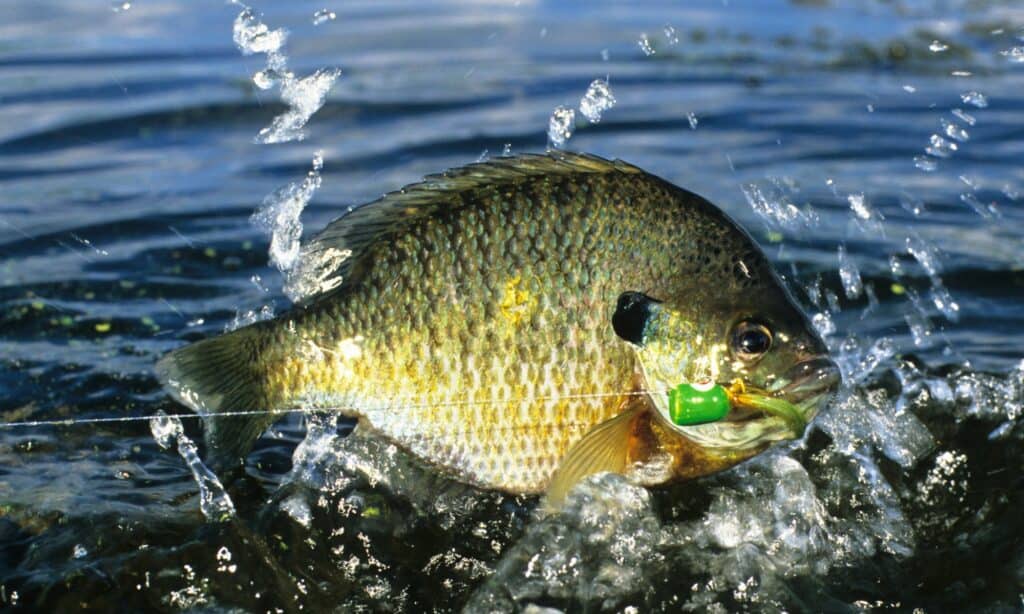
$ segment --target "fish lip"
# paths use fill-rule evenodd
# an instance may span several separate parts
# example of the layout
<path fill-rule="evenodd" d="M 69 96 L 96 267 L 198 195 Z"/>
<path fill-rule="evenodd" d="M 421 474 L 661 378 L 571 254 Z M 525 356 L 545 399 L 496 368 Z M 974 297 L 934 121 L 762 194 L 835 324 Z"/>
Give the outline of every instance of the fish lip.
<path fill-rule="evenodd" d="M 799 407 L 803 413 L 816 413 L 818 408 L 824 404 L 824 400 L 834 395 L 838 390 L 842 382 L 841 373 L 837 364 L 827 356 L 818 356 L 798 363 L 785 373 L 779 385 L 769 391 L 774 396 L 779 397 Z M 814 416 L 808 415 L 808 419 Z"/>
<path fill-rule="evenodd" d="M 667 409 L 663 407 L 664 418 L 675 430 L 695 443 L 707 449 L 740 451 L 760 448 L 772 442 L 799 438 L 803 433 L 803 429 L 796 429 L 780 417 L 767 415 L 758 410 L 734 406 L 727 417 L 721 421 L 689 426 L 673 426 L 667 416 Z M 806 424 L 830 401 L 841 385 L 840 369 L 829 357 L 819 355 L 796 364 L 784 373 L 771 388 L 762 391 L 768 395 L 781 398 L 794 405 Z"/>

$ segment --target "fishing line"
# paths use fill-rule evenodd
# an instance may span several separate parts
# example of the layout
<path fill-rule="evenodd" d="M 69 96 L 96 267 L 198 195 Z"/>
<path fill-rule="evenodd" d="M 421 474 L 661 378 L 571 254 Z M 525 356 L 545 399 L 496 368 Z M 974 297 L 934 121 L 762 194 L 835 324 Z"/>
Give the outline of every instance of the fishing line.
<path fill-rule="evenodd" d="M 493 405 L 528 403 L 540 401 L 553 401 L 582 400 L 622 396 L 631 397 L 662 393 L 667 395 L 668 391 L 644 390 L 642 391 L 581 393 L 575 394 L 542 396 L 511 400 L 473 400 L 451 401 L 411 404 L 397 404 L 374 407 L 372 411 L 391 411 L 460 406 Z M 56 426 L 72 426 L 84 424 L 116 423 L 149 421 L 155 419 L 188 419 L 203 418 L 203 414 L 191 412 L 172 414 L 163 413 L 138 416 L 133 416 L 29 420 L 0 423 L 0 429 L 8 429 L 20 427 Z M 256 416 L 260 415 L 329 412 L 360 411 L 360 407 L 295 407 L 269 410 L 244 410 L 210 413 L 209 416 L 226 417 Z"/>

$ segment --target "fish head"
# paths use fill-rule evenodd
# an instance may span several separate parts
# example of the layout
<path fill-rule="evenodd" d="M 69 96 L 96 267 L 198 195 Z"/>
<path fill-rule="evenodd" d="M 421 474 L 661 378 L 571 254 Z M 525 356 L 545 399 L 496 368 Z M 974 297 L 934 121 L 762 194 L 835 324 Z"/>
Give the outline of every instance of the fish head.
<path fill-rule="evenodd" d="M 640 292 L 626 292 L 620 295 L 612 323 L 618 335 L 634 345 L 638 367 L 656 412 L 665 426 L 709 451 L 719 451 L 737 459 L 754 454 L 776 441 L 799 438 L 808 422 L 832 399 L 840 384 L 839 367 L 830 359 L 828 348 L 774 273 L 764 267 L 757 284 L 697 284 L 663 299 Z M 676 425 L 670 418 L 668 391 L 684 383 L 716 383 L 730 390 L 730 408 L 723 419 L 701 424 Z M 781 404 L 787 414 L 766 411 L 764 407 Z M 744 399 L 768 399 L 768 404 L 746 403 Z"/>

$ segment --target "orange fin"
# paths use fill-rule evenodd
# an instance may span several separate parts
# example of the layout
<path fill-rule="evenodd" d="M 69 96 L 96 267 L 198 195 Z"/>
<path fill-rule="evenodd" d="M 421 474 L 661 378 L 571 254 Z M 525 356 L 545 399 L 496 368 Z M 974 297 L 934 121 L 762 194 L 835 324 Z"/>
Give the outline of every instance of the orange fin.
<path fill-rule="evenodd" d="M 569 491 L 579 482 L 588 476 L 601 472 L 624 473 L 627 467 L 635 419 L 648 408 L 642 403 L 630 403 L 622 413 L 593 427 L 585 436 L 571 447 L 550 481 L 545 497 L 544 506 L 547 511 L 556 511 L 562 506 Z"/>

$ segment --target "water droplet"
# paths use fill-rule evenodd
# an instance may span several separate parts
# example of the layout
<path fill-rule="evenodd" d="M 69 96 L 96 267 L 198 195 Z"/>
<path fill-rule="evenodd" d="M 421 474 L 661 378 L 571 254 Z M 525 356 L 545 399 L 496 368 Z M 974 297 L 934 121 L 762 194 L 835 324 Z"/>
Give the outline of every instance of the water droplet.
<path fill-rule="evenodd" d="M 933 40 L 929 46 L 929 50 L 935 53 L 946 51 L 948 49 L 948 45 L 937 40 Z"/>
<path fill-rule="evenodd" d="M 960 306 L 953 299 L 947 288 L 941 282 L 937 277 L 932 280 L 932 287 L 929 292 L 933 305 L 949 320 L 953 322 L 958 322 Z"/>
<path fill-rule="evenodd" d="M 686 115 L 691 130 L 696 130 L 698 123 L 698 118 L 694 112 L 688 112 Z"/>
<path fill-rule="evenodd" d="M 838 252 L 839 272 L 843 287 L 847 298 L 852 299 L 858 298 L 861 294 L 863 289 L 863 285 L 861 275 L 859 269 L 856 264 L 849 256 L 844 245 L 839 245 Z"/>
<path fill-rule="evenodd" d="M 768 185 L 760 185 L 756 183 L 744 184 L 741 188 L 750 206 L 756 213 L 769 222 L 787 228 L 810 227 L 818 221 L 811 211 L 803 211 L 794 204 L 788 196 L 785 182 L 775 179 Z"/>
<path fill-rule="evenodd" d="M 994 203 L 985 204 L 980 201 L 974 193 L 968 192 L 960 194 L 960 200 L 972 208 L 977 213 L 984 218 L 1001 217 L 1001 213 Z"/>
<path fill-rule="evenodd" d="M 903 276 L 905 272 L 902 262 L 898 255 L 893 254 L 889 258 L 889 267 L 894 277 L 898 278 Z"/>
<path fill-rule="evenodd" d="M 638 45 L 646 56 L 653 56 L 656 52 L 649 39 L 647 33 L 642 33 L 638 41 Z"/>
<path fill-rule="evenodd" d="M 587 118 L 591 123 L 599 123 L 604 112 L 610 109 L 616 104 L 616 100 L 608 83 L 606 80 L 597 79 L 592 82 L 584 96 L 580 99 L 579 109 L 583 116 Z"/>
<path fill-rule="evenodd" d="M 934 172 L 938 167 L 938 162 L 933 158 L 924 155 L 914 156 L 914 164 L 919 169 L 926 172 Z"/>
<path fill-rule="evenodd" d="M 905 238 L 907 252 L 914 257 L 930 277 L 936 277 L 941 270 L 941 266 L 938 251 L 936 248 L 919 236 L 909 236 Z"/>
<path fill-rule="evenodd" d="M 235 43 L 244 55 L 249 55 L 257 53 L 274 53 L 278 52 L 287 39 L 288 33 L 285 29 L 270 30 L 266 25 L 262 23 L 251 8 L 247 7 L 236 17 L 233 27 L 233 38 Z"/>
<path fill-rule="evenodd" d="M 270 319 L 274 317 L 273 308 L 269 305 L 264 305 L 258 310 L 251 309 L 247 310 L 238 309 L 232 321 L 225 326 L 225 332 L 229 332 L 247 326 L 256 322 Z"/>
<path fill-rule="evenodd" d="M 909 93 L 915 93 L 917 88 L 912 85 L 907 84 L 902 86 L 903 90 Z"/>
<path fill-rule="evenodd" d="M 167 414 L 161 410 L 150 420 L 150 427 L 152 435 L 160 447 L 164 449 L 170 449 L 174 444 L 179 435 L 184 433 L 183 427 L 179 418 L 165 415 Z"/>
<path fill-rule="evenodd" d="M 326 8 L 318 10 L 314 13 L 312 20 L 313 25 L 316 26 L 320 25 L 328 21 L 333 21 L 336 17 L 336 13 Z"/>
<path fill-rule="evenodd" d="M 944 118 L 940 118 L 940 122 L 947 137 L 960 142 L 966 142 L 969 138 L 969 134 L 967 130 L 954 123 L 949 121 Z"/>
<path fill-rule="evenodd" d="M 964 103 L 980 108 L 986 108 L 988 105 L 988 100 L 984 95 L 976 91 L 969 91 L 961 94 L 961 99 Z"/>
<path fill-rule="evenodd" d="M 1019 46 L 999 52 L 1010 61 L 1014 63 L 1024 63 L 1024 47 Z"/>
<path fill-rule="evenodd" d="M 600 54 L 602 61 L 608 62 L 610 58 L 610 54 L 609 50 L 606 48 L 601 50 Z"/>
<path fill-rule="evenodd" d="M 305 135 L 303 128 L 309 120 L 324 104 L 328 93 L 341 73 L 339 69 L 319 69 L 312 74 L 302 79 L 297 79 L 288 74 L 282 79 L 281 94 L 282 101 L 289 105 L 289 110 L 275 118 L 270 125 L 260 130 L 255 140 L 259 143 L 280 143 L 303 139 Z"/>
<path fill-rule="evenodd" d="M 85 558 L 88 554 L 88 550 L 84 546 L 80 544 L 76 544 L 73 549 L 72 557 L 75 559 L 80 559 Z"/>
<path fill-rule="evenodd" d="M 969 126 L 973 126 L 976 122 L 976 118 L 959 108 L 955 108 L 951 110 L 951 114 L 962 121 Z"/>
<path fill-rule="evenodd" d="M 269 251 L 270 263 L 286 274 L 295 266 L 300 252 L 300 240 L 303 228 L 300 218 L 301 213 L 322 183 L 320 172 L 323 164 L 322 152 L 317 152 L 313 159 L 312 168 L 301 182 L 290 183 L 267 196 L 250 219 L 254 224 L 268 233 L 271 238 Z"/>
<path fill-rule="evenodd" d="M 575 113 L 574 109 L 564 106 L 559 106 L 553 112 L 549 120 L 548 136 L 549 142 L 553 147 L 558 148 L 562 147 L 572 135 L 575 118 Z"/>
<path fill-rule="evenodd" d="M 876 215 L 863 193 L 848 194 L 847 199 L 851 209 L 857 218 L 867 221 L 877 216 Z"/>
<path fill-rule="evenodd" d="M 926 153 L 932 156 L 940 158 L 948 158 L 958 149 L 957 145 L 938 134 L 932 134 L 929 140 L 929 144 L 925 149 Z"/>
<path fill-rule="evenodd" d="M 812 324 L 821 337 L 827 337 L 836 332 L 836 326 L 831 316 L 828 312 L 818 312 L 812 318 Z"/>
<path fill-rule="evenodd" d="M 916 216 L 921 215 L 925 210 L 924 202 L 908 193 L 904 191 L 899 194 L 899 201 L 902 208 Z"/>
<path fill-rule="evenodd" d="M 270 69 L 264 69 L 254 73 L 252 79 L 254 83 L 259 89 L 264 90 L 272 88 L 277 82 L 277 72 Z"/>
<path fill-rule="evenodd" d="M 666 41 L 668 45 L 673 46 L 679 43 L 679 40 L 676 29 L 670 24 L 666 24 L 663 29 Z"/>
<path fill-rule="evenodd" d="M 122 12 L 127 11 L 132 8 L 132 3 L 129 1 L 116 1 L 111 3 L 111 8 L 113 12 L 118 13 Z"/>

